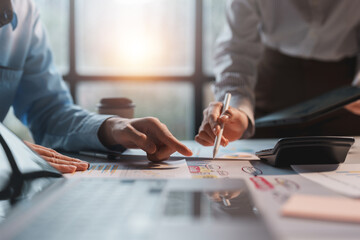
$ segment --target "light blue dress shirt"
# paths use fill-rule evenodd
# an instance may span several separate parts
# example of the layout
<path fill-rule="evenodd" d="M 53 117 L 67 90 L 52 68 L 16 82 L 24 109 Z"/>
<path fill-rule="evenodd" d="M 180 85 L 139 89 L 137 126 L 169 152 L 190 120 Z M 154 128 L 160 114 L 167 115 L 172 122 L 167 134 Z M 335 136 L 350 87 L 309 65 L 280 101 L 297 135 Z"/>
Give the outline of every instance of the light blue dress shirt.
<path fill-rule="evenodd" d="M 13 0 L 13 8 L 17 18 L 17 25 L 8 24 L 0 28 L 0 121 L 3 121 L 10 107 L 13 106 L 16 117 L 30 128 L 36 143 L 49 147 L 73 151 L 88 149 L 106 150 L 97 137 L 98 130 L 101 125 L 109 116 L 97 115 L 84 110 L 74 104 L 67 87 L 60 74 L 54 65 L 53 57 L 51 52 L 46 34 L 39 18 L 39 13 L 31 0 Z"/>

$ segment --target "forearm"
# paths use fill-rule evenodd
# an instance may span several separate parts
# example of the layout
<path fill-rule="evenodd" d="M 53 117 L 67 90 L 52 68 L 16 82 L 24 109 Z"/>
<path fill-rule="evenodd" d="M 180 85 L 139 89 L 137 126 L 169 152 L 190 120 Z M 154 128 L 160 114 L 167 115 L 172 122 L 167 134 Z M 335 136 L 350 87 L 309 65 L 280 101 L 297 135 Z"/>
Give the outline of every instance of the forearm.
<path fill-rule="evenodd" d="M 248 1 L 234 0 L 229 2 L 227 9 L 227 21 L 223 32 L 217 42 L 215 54 L 215 64 L 216 82 L 214 86 L 214 92 L 217 101 L 222 101 L 227 91 L 232 93 L 232 97 L 231 106 L 243 112 L 248 116 L 249 126 L 243 136 L 245 138 L 251 137 L 254 132 L 254 111 L 255 101 L 254 90 L 256 83 L 256 68 L 262 52 L 262 46 L 259 34 L 257 30 L 260 20 L 256 9 L 256 5 L 254 1 Z"/>
<path fill-rule="evenodd" d="M 215 96 L 217 101 L 223 101 L 224 95 L 225 97 L 226 92 L 230 92 L 233 96 L 229 105 L 243 112 L 247 115 L 249 122 L 248 128 L 243 135 L 243 138 L 247 138 L 251 137 L 254 133 L 254 112 L 255 98 L 253 93 L 252 84 L 254 80 L 250 79 L 241 79 L 240 74 L 234 73 L 225 73 L 219 81 L 218 79 L 214 86 L 214 90 Z"/>
<path fill-rule="evenodd" d="M 35 141 L 41 145 L 57 149 L 61 149 L 69 151 L 77 151 L 86 149 L 101 150 L 106 150 L 106 147 L 103 145 L 98 137 L 100 126 L 111 116 L 92 114 L 74 105 L 69 106 L 59 106 L 54 109 L 47 111 L 47 114 L 41 115 L 41 114 L 29 119 L 29 126 L 33 134 Z"/>

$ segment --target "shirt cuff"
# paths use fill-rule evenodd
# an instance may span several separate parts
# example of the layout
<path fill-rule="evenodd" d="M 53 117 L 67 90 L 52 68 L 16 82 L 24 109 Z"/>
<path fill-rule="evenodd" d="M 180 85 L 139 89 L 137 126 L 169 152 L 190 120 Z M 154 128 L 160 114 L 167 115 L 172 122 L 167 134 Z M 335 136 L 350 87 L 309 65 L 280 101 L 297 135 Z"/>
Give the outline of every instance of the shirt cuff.
<path fill-rule="evenodd" d="M 116 117 L 113 115 L 108 115 L 94 114 L 88 119 L 87 120 L 85 124 L 87 125 L 89 129 L 87 133 L 89 134 L 89 139 L 88 137 L 87 142 L 86 146 L 90 149 L 93 150 L 106 151 L 110 150 L 102 144 L 98 136 L 98 132 L 102 124 L 108 119 L 112 117 Z"/>
<path fill-rule="evenodd" d="M 360 87 L 360 69 L 359 71 L 355 77 L 354 81 L 353 79 L 352 85 L 355 86 Z"/>
<path fill-rule="evenodd" d="M 230 105 L 233 107 L 238 109 L 244 113 L 245 113 L 248 118 L 248 127 L 243 134 L 241 138 L 245 139 L 250 138 L 254 135 L 255 131 L 255 124 L 253 107 L 249 100 L 238 95 L 234 95 L 236 96 L 233 96 L 230 102 Z"/>
<path fill-rule="evenodd" d="M 217 101 L 223 101 L 226 93 L 228 92 L 232 94 L 232 97 L 230 102 L 230 106 L 238 109 L 246 114 L 248 118 L 249 122 L 248 127 L 243 134 L 242 138 L 249 138 L 253 136 L 255 132 L 254 107 L 255 103 L 254 90 L 253 92 L 255 79 L 251 76 L 245 76 L 239 73 L 225 73 L 217 78 L 217 82 L 213 85 L 213 89 Z"/>

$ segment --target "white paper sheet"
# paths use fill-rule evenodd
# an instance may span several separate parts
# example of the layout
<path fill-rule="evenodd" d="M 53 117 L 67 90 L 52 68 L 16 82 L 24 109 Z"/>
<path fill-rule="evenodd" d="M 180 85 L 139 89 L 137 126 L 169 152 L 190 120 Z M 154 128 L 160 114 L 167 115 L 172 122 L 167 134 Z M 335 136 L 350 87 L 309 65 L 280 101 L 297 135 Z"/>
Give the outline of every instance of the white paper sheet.
<path fill-rule="evenodd" d="M 292 168 L 302 176 L 332 190 L 350 197 L 360 198 L 360 164 L 342 164 L 338 165 L 334 164 L 330 164 L 328 165 L 293 165 Z"/>
<path fill-rule="evenodd" d="M 80 172 L 76 172 L 72 174 L 65 174 L 66 177 L 89 177 L 94 178 L 98 177 L 103 178 L 145 178 L 191 178 L 187 165 L 186 160 L 180 160 L 178 161 L 167 161 L 159 163 L 152 163 L 148 161 L 129 161 L 123 162 L 109 163 L 91 164 L 87 171 Z"/>
<path fill-rule="evenodd" d="M 262 173 L 262 170 L 254 166 L 250 163 L 259 162 L 260 161 L 239 161 L 223 160 L 219 161 L 215 160 L 188 160 L 187 163 L 192 178 L 245 178 L 263 174 Z"/>
<path fill-rule="evenodd" d="M 218 154 L 216 159 L 239 160 L 258 160 L 258 158 L 254 153 L 260 150 L 270 148 L 274 146 L 277 140 L 256 140 L 258 141 L 250 140 L 240 140 L 238 141 L 232 142 L 226 147 L 220 146 Z M 188 148 L 192 150 L 193 156 L 186 158 L 189 159 L 193 159 L 197 158 L 202 159 L 212 159 L 213 147 L 205 147 L 194 141 L 182 141 Z M 128 155 L 146 155 L 145 152 L 139 149 L 129 149 L 123 154 Z M 180 153 L 175 153 L 171 156 L 176 157 L 183 157 Z"/>

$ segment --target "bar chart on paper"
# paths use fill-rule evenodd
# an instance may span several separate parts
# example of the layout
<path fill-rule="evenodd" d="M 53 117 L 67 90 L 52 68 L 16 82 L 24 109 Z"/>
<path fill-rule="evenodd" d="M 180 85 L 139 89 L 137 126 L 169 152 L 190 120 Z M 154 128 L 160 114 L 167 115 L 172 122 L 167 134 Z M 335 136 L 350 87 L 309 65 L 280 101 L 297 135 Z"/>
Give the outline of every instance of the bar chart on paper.
<path fill-rule="evenodd" d="M 152 163 L 148 161 L 134 161 L 111 163 L 95 164 L 91 164 L 88 170 L 64 175 L 67 177 L 84 177 L 97 178 L 95 177 L 104 178 L 140 178 L 144 179 L 149 178 L 190 178 L 191 176 L 188 170 L 187 165 L 185 160 L 181 160 L 177 161 L 167 161 L 160 163 Z"/>
<path fill-rule="evenodd" d="M 188 160 L 187 162 L 188 168 L 192 178 L 235 178 L 248 177 L 249 173 L 244 169 L 251 168 L 252 166 L 249 161 L 240 161 L 222 160 L 218 161 L 208 160 Z"/>

